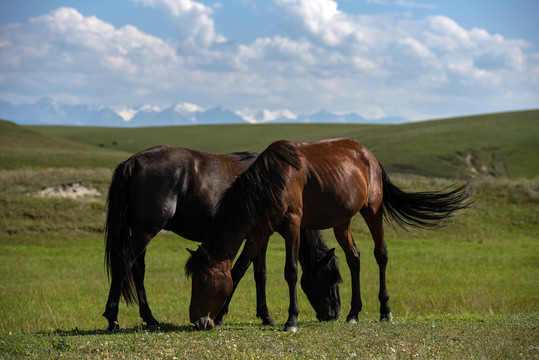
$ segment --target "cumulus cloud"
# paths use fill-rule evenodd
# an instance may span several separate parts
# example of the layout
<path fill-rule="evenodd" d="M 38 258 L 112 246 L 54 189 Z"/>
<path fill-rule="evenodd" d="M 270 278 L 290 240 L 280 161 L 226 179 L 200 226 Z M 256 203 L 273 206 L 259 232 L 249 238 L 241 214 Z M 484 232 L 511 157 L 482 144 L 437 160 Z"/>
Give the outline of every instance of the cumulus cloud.
<path fill-rule="evenodd" d="M 213 18 L 216 9 L 192 0 L 132 0 L 144 5 L 158 8 L 169 14 L 178 31 L 178 38 L 165 40 L 144 33 L 131 25 L 118 28 L 93 16 L 85 16 L 71 8 L 61 8 L 22 24 L 9 24 L 0 29 L 1 98 L 9 100 L 46 96 L 54 88 L 54 98 L 70 97 L 73 101 L 125 105 L 126 109 L 146 103 L 168 106 L 187 101 L 178 111 L 196 111 L 197 107 L 222 105 L 235 109 L 255 121 L 266 121 L 276 116 L 291 116 L 295 113 L 312 112 L 323 108 L 331 111 L 356 112 L 368 118 L 399 114 L 413 119 L 450 115 L 459 107 L 461 113 L 479 111 L 491 102 L 494 112 L 499 107 L 525 107 L 538 102 L 539 74 L 539 57 L 536 47 L 524 41 L 507 39 L 482 29 L 466 29 L 446 16 L 434 16 L 418 19 L 409 13 L 368 15 L 344 13 L 333 0 L 274 0 L 275 7 L 287 25 L 277 34 L 242 44 L 229 43 L 225 36 L 217 32 Z"/>
<path fill-rule="evenodd" d="M 51 13 L 31 19 L 28 24 L 9 25 L 1 31 L 1 36 L 8 46 L 0 48 L 0 65 L 5 76 L 4 83 L 9 83 L 9 87 L 20 88 L 29 95 L 35 92 L 45 94 L 52 89 L 60 89 L 65 93 L 77 93 L 84 100 L 94 97 L 96 91 L 110 91 L 111 84 L 115 84 L 120 92 L 123 84 L 126 88 L 143 87 L 151 81 L 153 87 L 167 86 L 166 72 L 182 65 L 182 60 L 176 53 L 175 49 L 160 39 L 143 33 L 132 26 L 127 26 L 117 29 L 113 26 L 93 16 L 85 17 L 73 8 L 59 8 Z"/>
<path fill-rule="evenodd" d="M 164 10 L 167 14 L 171 16 L 173 24 L 176 28 L 183 47 L 194 49 L 200 47 L 208 47 L 215 44 L 223 43 L 227 40 L 223 35 L 216 33 L 213 18 L 212 20 L 213 9 L 199 2 L 188 0 L 131 0 L 139 3 Z"/>

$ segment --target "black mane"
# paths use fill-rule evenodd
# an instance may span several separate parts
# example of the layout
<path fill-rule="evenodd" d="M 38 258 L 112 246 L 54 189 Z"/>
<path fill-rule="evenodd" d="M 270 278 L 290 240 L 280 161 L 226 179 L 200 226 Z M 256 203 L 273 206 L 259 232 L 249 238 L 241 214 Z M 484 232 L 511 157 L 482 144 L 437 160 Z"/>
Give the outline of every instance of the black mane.
<path fill-rule="evenodd" d="M 239 161 L 242 161 L 254 159 L 258 156 L 258 153 L 254 152 L 246 151 L 244 152 L 236 152 L 228 154 L 227 156 L 231 157 Z"/>
<path fill-rule="evenodd" d="M 202 245 L 211 255 L 217 258 L 233 258 L 239 249 L 243 240 L 255 225 L 262 228 L 270 226 L 273 219 L 282 213 L 283 209 L 281 198 L 288 182 L 289 168 L 299 169 L 301 165 L 301 160 L 293 142 L 285 141 L 278 141 L 271 144 L 265 151 L 261 153 L 246 171 L 236 179 L 232 185 L 222 194 L 219 202 L 218 209 L 209 232 Z M 191 260 L 186 265 L 186 270 L 190 273 L 190 268 Z"/>

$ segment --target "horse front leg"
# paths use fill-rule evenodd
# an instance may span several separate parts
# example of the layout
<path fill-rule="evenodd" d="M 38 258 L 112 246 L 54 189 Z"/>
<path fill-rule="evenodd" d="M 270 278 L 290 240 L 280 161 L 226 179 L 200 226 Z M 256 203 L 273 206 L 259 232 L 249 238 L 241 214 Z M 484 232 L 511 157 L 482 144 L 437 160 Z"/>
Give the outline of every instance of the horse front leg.
<path fill-rule="evenodd" d="M 284 331 L 297 332 L 298 329 L 297 320 L 299 313 L 299 307 L 297 301 L 297 291 L 298 267 L 299 244 L 300 238 L 300 221 L 295 222 L 291 222 L 289 229 L 284 234 L 280 234 L 284 237 L 286 245 L 285 277 L 289 290 L 289 317 L 284 327 Z"/>
<path fill-rule="evenodd" d="M 264 249 L 263 254 L 265 260 L 265 250 L 270 236 L 259 236 L 255 237 L 249 236 L 246 241 L 246 243 L 242 252 L 235 262 L 231 272 L 233 283 L 233 289 L 223 308 L 217 316 L 214 322 L 216 327 L 223 325 L 223 317 L 227 314 L 232 297 L 238 285 L 254 258 L 260 256 L 260 252 Z M 257 308 L 258 306 L 258 289 L 257 287 Z M 264 292 L 264 303 L 265 301 L 265 290 Z"/>
<path fill-rule="evenodd" d="M 254 258 L 253 263 L 254 277 L 256 286 L 257 306 L 257 311 L 256 316 L 261 319 L 263 325 L 273 325 L 276 323 L 270 315 L 267 305 L 266 296 L 266 291 L 267 269 L 266 262 L 267 242 L 262 248 L 258 255 Z"/>

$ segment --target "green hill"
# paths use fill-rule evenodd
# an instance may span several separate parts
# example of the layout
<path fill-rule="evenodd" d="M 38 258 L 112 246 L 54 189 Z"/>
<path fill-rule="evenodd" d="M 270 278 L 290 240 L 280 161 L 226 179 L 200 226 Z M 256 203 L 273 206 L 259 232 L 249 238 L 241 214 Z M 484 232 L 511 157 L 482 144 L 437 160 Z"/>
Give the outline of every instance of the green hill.
<path fill-rule="evenodd" d="M 63 139 L 47 136 L 26 127 L 19 126 L 7 121 L 0 120 L 0 169 L 12 169 L 34 167 L 44 168 L 47 167 L 83 167 L 87 168 L 98 167 L 112 167 L 128 155 L 117 151 L 112 151 L 108 149 L 102 149 L 92 146 Z"/>
<path fill-rule="evenodd" d="M 43 134 L 98 147 L 129 153 L 133 153 L 158 144 L 180 145 L 218 153 L 247 150 L 261 151 L 274 140 L 281 139 L 307 141 L 335 137 L 349 137 L 357 139 L 369 148 L 389 171 L 446 177 L 469 177 L 477 174 L 501 177 L 518 178 L 522 177 L 533 178 L 539 174 L 539 110 L 531 110 L 438 120 L 399 125 L 298 124 L 229 125 L 138 128 L 114 128 L 41 126 L 32 128 Z"/>
<path fill-rule="evenodd" d="M 120 128 L 45 126 L 22 127 L 6 121 L 0 121 L 0 169 L 10 169 L 25 167 L 112 167 L 135 152 L 160 144 L 179 145 L 219 153 L 248 150 L 261 151 L 272 142 L 279 139 L 306 141 L 335 137 L 348 137 L 357 139 L 369 148 L 389 171 L 443 177 L 469 177 L 477 174 L 498 177 L 521 178 L 533 178 L 539 175 L 539 110 L 525 111 L 456 118 L 399 125 L 300 124 L 227 125 L 138 128 Z"/>
<path fill-rule="evenodd" d="M 522 177 L 531 178 L 536 177 L 539 173 L 539 110 L 494 114 L 415 123 L 374 132 L 369 135 L 367 141 L 373 152 L 388 169 L 400 172 L 439 176 L 468 176 L 477 174 L 501 177 L 518 178 Z"/>

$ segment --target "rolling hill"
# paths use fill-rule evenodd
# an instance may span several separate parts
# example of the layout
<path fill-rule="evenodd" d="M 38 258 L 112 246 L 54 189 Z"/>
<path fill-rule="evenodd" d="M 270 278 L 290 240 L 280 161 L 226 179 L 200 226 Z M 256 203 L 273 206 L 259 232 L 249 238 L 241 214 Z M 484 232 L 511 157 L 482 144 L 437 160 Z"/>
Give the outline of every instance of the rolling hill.
<path fill-rule="evenodd" d="M 6 121 L 0 120 L 0 170 L 8 170 L 26 168 L 69 167 L 73 168 L 80 167 L 90 168 L 93 167 L 112 167 L 127 155 L 118 151 L 107 149 L 103 149 L 92 146 L 63 139 L 47 136 L 26 127 L 20 126 Z"/>
<path fill-rule="evenodd" d="M 6 122 L 0 122 L 2 149 L 0 168 L 11 168 L 21 166 L 38 166 L 33 159 L 36 154 L 41 155 L 40 166 L 113 166 L 133 153 L 158 144 L 179 145 L 217 153 L 251 150 L 260 152 L 273 141 L 280 139 L 307 141 L 335 137 L 348 137 L 357 139 L 369 148 L 388 171 L 443 177 L 470 177 L 476 175 L 515 178 L 533 178 L 539 175 L 539 141 L 539 110 L 483 115 L 396 125 L 306 124 L 259 124 L 188 126 L 141 128 L 119 128 L 52 126 L 36 126 L 22 127 Z M 61 155 L 66 152 L 80 152 L 80 161 L 75 165 Z"/>

